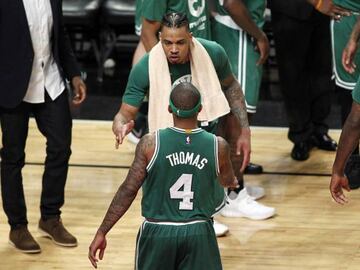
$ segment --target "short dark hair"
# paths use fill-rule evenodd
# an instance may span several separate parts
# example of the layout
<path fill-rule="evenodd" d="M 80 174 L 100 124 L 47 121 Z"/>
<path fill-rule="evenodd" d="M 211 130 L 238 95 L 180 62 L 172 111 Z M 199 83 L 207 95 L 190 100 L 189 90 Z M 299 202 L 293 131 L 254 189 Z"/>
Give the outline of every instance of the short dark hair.
<path fill-rule="evenodd" d="M 175 86 L 170 95 L 170 99 L 175 106 L 180 110 L 190 110 L 194 108 L 200 101 L 201 97 L 200 93 L 196 87 L 192 84 L 188 82 L 182 82 Z"/>
<path fill-rule="evenodd" d="M 186 14 L 178 12 L 171 12 L 164 15 L 161 22 L 161 29 L 159 30 L 162 30 L 162 27 L 176 28 L 180 28 L 184 26 L 189 30 L 189 22 L 187 17 Z"/>

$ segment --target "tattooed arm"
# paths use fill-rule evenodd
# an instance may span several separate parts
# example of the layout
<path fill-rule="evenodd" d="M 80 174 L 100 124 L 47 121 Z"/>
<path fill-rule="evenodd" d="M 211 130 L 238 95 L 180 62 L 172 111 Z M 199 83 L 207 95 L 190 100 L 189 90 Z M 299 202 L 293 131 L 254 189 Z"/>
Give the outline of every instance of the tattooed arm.
<path fill-rule="evenodd" d="M 239 83 L 235 78 L 233 74 L 232 74 L 228 76 L 228 77 L 221 81 L 221 84 L 226 97 L 232 112 L 239 122 L 239 123 L 242 128 L 248 128 L 249 126 L 247 115 L 245 100 L 245 98 L 243 92 Z"/>
<path fill-rule="evenodd" d="M 218 136 L 217 138 L 218 144 L 218 152 L 219 168 L 220 174 L 219 176 L 220 184 L 225 187 L 235 187 L 239 184 L 235 176 L 230 158 L 230 149 L 228 143 L 223 138 Z"/>
<path fill-rule="evenodd" d="M 88 257 L 94 267 L 97 268 L 98 259 L 96 257 L 97 250 L 100 250 L 99 259 L 102 260 L 106 245 L 106 240 L 105 236 L 119 219 L 123 216 L 130 206 L 135 198 L 146 177 L 146 167 L 154 152 L 155 146 L 155 134 L 148 134 L 141 139 L 136 148 L 135 157 L 127 176 L 124 182 L 121 184 L 110 205 L 102 223 L 97 232 L 89 248 L 89 252 Z"/>
<path fill-rule="evenodd" d="M 233 74 L 232 74 L 220 82 L 228 102 L 231 109 L 231 113 L 226 116 L 226 125 L 227 127 L 226 134 L 231 137 L 226 137 L 225 139 L 230 142 L 231 146 L 235 145 L 235 152 L 233 148 L 233 152 L 237 154 L 242 156 L 242 162 L 241 166 L 240 171 L 244 171 L 250 159 L 251 146 L 250 143 L 250 131 L 245 102 L 245 98 L 243 92 L 239 83 L 235 78 Z"/>

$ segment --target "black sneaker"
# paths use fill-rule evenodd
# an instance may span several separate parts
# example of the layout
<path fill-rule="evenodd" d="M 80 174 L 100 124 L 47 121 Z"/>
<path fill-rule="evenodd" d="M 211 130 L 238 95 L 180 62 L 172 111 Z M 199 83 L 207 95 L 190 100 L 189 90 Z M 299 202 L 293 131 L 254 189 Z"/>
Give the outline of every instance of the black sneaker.
<path fill-rule="evenodd" d="M 263 173 L 263 167 L 261 165 L 253 163 L 250 162 L 246 167 L 244 173 L 247 174 L 259 174 Z"/>

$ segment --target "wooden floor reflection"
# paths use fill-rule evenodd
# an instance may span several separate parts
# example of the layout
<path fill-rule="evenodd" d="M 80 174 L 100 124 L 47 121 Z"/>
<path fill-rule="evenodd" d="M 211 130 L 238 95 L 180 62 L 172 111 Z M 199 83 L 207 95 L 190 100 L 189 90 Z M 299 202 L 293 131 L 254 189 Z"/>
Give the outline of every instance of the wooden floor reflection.
<path fill-rule="evenodd" d="M 252 133 L 252 161 L 263 165 L 266 173 L 258 176 L 246 176 L 246 184 L 264 186 L 267 195 L 259 202 L 276 207 L 278 213 L 275 217 L 265 221 L 252 221 L 241 218 L 217 218 L 230 227 L 230 234 L 218 240 L 221 251 L 224 269 L 228 270 L 239 269 L 252 270 L 327 269 L 360 269 L 360 192 L 352 191 L 349 195 L 350 203 L 344 207 L 339 206 L 332 202 L 328 191 L 329 175 L 334 156 L 333 152 L 313 150 L 310 159 L 304 162 L 293 161 L 289 155 L 292 146 L 287 139 L 286 129 L 262 128 L 253 128 Z M 7 244 L 9 229 L 2 208 L 0 210 L 0 270 L 92 269 L 87 257 L 88 246 L 116 190 L 123 180 L 133 157 L 134 146 L 126 141 L 118 150 L 114 150 L 114 142 L 110 122 L 75 121 L 73 133 L 73 152 L 66 191 L 66 203 L 63 209 L 63 220 L 68 229 L 78 237 L 79 244 L 77 248 L 63 248 L 53 245 L 49 240 L 38 237 L 37 224 L 39 217 L 39 203 L 45 146 L 45 142 L 32 121 L 26 150 L 28 163 L 23 170 L 26 199 L 28 210 L 29 228 L 42 247 L 42 253 L 37 255 L 26 255 L 18 252 Z M 108 236 L 108 246 L 104 260 L 99 263 L 99 269 L 117 269 L 128 270 L 133 269 L 135 238 L 142 219 L 140 215 L 140 193 L 129 211 Z M 337 139 L 340 131 L 332 131 L 331 135 Z"/>

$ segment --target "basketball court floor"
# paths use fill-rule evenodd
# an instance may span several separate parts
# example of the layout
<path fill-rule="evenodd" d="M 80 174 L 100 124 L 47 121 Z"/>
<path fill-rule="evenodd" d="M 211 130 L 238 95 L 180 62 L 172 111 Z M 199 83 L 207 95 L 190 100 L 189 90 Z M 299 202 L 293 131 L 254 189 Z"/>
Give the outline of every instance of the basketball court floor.
<path fill-rule="evenodd" d="M 228 225 L 231 231 L 226 237 L 218 238 L 224 270 L 292 270 L 316 269 L 337 270 L 341 269 L 354 270 L 360 269 L 360 191 L 354 190 L 348 194 L 350 202 L 345 206 L 340 206 L 332 202 L 328 189 L 330 178 L 331 166 L 334 159 L 334 152 L 327 152 L 314 149 L 309 160 L 302 162 L 293 161 L 289 155 L 292 145 L 287 139 L 286 128 L 252 128 L 252 161 L 263 165 L 265 173 L 260 175 L 246 175 L 246 184 L 265 187 L 266 195 L 260 202 L 277 208 L 277 216 L 264 221 L 253 221 L 242 218 L 229 218 L 219 217 L 218 220 Z M 135 146 L 127 141 L 116 151 L 110 121 L 90 121 L 74 120 L 71 164 L 66 189 L 66 200 L 62 216 L 65 226 L 78 238 L 79 246 L 75 248 L 65 248 L 56 246 L 46 238 L 41 238 L 37 232 L 42 171 L 45 154 L 45 141 L 36 128 L 34 121 L 31 121 L 26 150 L 26 165 L 23 171 L 25 193 L 28 210 L 29 228 L 42 248 L 42 254 L 28 255 L 18 252 L 8 244 L 9 227 L 3 210 L 0 205 L 0 270 L 92 269 L 91 265 L 87 258 L 88 247 L 118 187 L 124 179 L 133 158 Z M 98 264 L 98 269 L 114 269 L 129 270 L 133 268 L 136 233 L 142 221 L 140 213 L 141 191 L 131 208 L 107 236 L 108 244 L 104 259 Z M 340 130 L 331 130 L 329 135 L 338 140 Z"/>

